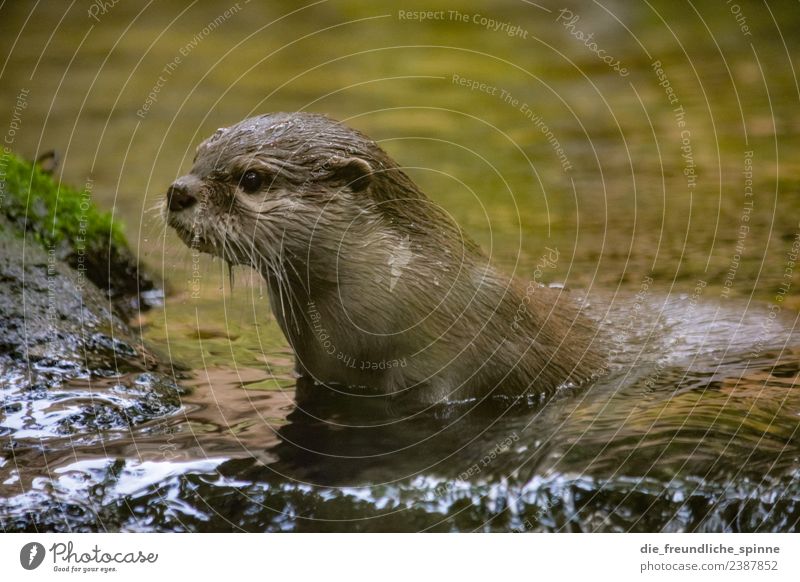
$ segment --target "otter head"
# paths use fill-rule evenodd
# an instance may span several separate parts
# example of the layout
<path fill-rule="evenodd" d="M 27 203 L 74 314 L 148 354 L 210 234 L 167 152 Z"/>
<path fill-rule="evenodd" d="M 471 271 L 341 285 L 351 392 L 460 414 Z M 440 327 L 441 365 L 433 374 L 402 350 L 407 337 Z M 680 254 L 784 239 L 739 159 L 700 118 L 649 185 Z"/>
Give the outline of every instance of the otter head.
<path fill-rule="evenodd" d="M 220 129 L 198 147 L 192 169 L 169 187 L 163 208 L 165 219 L 189 247 L 221 257 L 232 264 L 246 264 L 260 270 L 275 268 L 288 255 L 302 255 L 312 248 L 336 247 L 337 230 L 348 229 L 346 217 L 356 215 L 363 208 L 375 175 L 392 162 L 374 142 L 362 134 L 321 115 L 275 113 L 247 119 L 231 127 Z M 311 240 L 320 231 L 326 234 L 323 245 Z"/>

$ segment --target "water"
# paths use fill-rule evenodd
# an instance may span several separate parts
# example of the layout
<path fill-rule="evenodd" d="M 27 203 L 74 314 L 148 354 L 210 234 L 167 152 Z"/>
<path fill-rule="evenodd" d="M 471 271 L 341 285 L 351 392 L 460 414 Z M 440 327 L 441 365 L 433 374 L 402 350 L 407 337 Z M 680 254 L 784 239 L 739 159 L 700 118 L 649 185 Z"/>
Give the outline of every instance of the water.
<path fill-rule="evenodd" d="M 90 178 L 96 203 L 114 209 L 143 260 L 168 286 L 167 302 L 133 322 L 162 360 L 180 365 L 176 378 L 184 392 L 175 406 L 123 414 L 150 393 L 114 389 L 121 383 L 134 387 L 137 372 L 73 377 L 33 398 L 13 381 L 20 370 L 5 369 L 0 430 L 0 525 L 4 530 L 451 531 L 796 531 L 800 517 L 800 396 L 800 343 L 793 334 L 799 305 L 791 254 L 798 232 L 798 85 L 788 55 L 797 54 L 797 10 L 744 8 L 752 34 L 746 37 L 724 3 L 689 9 L 662 2 L 652 5 L 604 4 L 633 34 L 597 5 L 573 6 L 577 29 L 592 33 L 630 72 L 624 78 L 601 62 L 556 19 L 561 5 L 541 3 L 549 12 L 524 3 L 466 4 L 458 10 L 522 26 L 527 39 L 455 19 L 418 23 L 372 3 L 326 2 L 261 28 L 294 8 L 287 3 L 244 4 L 212 33 L 201 32 L 225 7 L 168 5 L 143 10 L 120 2 L 94 22 L 82 8 L 42 5 L 15 43 L 28 9 L 4 5 L 0 40 L 7 55 L 0 95 L 11 107 L 22 87 L 31 91 L 12 147 L 29 158 L 52 146 L 62 152 L 61 178 L 79 186 Z M 270 313 L 259 278 L 241 269 L 231 290 L 224 264 L 194 258 L 149 210 L 190 163 L 195 145 L 216 129 L 257 112 L 302 109 L 331 113 L 376 138 L 504 269 L 528 281 L 545 247 L 558 248 L 563 259 L 543 279 L 572 289 L 615 339 L 614 366 L 590 388 L 564 391 L 547 403 L 468 402 L 418 409 L 377 399 L 331 394 L 293 379 L 290 353 Z M 453 74 L 497 88 L 495 94 L 454 83 Z M 161 75 L 163 87 L 143 115 L 138 114 Z M 542 124 L 556 137 L 567 158 L 559 155 Z M 98 403 L 98 415 L 79 416 Z"/>

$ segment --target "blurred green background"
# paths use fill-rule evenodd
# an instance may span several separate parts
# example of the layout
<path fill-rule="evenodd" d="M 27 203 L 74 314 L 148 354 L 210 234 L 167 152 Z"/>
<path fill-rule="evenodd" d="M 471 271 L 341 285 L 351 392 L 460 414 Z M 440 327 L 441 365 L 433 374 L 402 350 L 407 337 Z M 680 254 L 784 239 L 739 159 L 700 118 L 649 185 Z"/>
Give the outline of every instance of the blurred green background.
<path fill-rule="evenodd" d="M 146 264 L 165 279 L 174 296 L 168 303 L 175 325 L 218 322 L 228 336 L 236 323 L 218 310 L 226 276 L 220 265 L 204 260 L 205 290 L 201 301 L 188 300 L 189 253 L 153 211 L 171 181 L 189 168 L 195 146 L 217 128 L 261 112 L 307 109 L 344 120 L 373 137 L 504 267 L 526 281 L 545 246 L 558 247 L 564 259 L 546 280 L 591 291 L 637 290 L 643 277 L 652 275 L 664 293 L 691 291 L 698 278 L 709 282 L 707 297 L 719 296 L 727 276 L 733 294 L 771 301 L 784 280 L 787 254 L 799 230 L 800 114 L 796 61 L 800 15 L 796 3 L 582 2 L 400 2 L 324 1 L 313 3 L 240 2 L 72 2 L 6 3 L 0 11 L 0 45 L 5 56 L 0 73 L 0 96 L 9 120 L 19 91 L 30 91 L 12 149 L 30 158 L 52 147 L 61 153 L 60 179 L 80 186 L 93 179 L 93 194 L 100 207 L 112 209 Z M 684 173 L 681 132 L 687 130 L 695 179 L 693 188 Z M 753 197 L 745 198 L 745 156 L 752 150 Z M 671 104 L 652 63 L 659 61 L 677 100 Z M 748 233 L 739 239 L 746 200 L 753 201 Z M 598 57 L 600 49 L 628 71 L 623 77 Z M 454 76 L 486 84 L 486 92 L 454 83 Z M 151 333 L 161 338 L 166 323 L 151 316 Z M 242 321 L 255 317 L 243 292 Z M 678 127 L 674 107 L 684 107 L 686 127 Z M 436 20 L 407 16 L 416 11 L 438 12 Z M 144 112 L 148 96 L 158 86 L 158 93 Z M 560 160 L 553 139 L 565 152 Z"/>

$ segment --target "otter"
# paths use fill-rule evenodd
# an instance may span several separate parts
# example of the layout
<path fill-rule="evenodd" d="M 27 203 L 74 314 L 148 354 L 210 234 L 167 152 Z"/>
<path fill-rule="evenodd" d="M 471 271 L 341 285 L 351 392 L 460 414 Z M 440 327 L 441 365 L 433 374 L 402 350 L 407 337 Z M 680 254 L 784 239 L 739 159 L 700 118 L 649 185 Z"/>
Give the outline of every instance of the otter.
<path fill-rule="evenodd" d="M 481 250 L 438 205 L 426 196 L 390 156 L 366 135 L 326 116 L 306 113 L 273 113 L 251 118 L 221 129 L 199 145 L 191 170 L 170 185 L 162 208 L 165 219 L 187 246 L 257 270 L 267 283 L 269 306 L 295 354 L 297 375 L 328 386 L 362 387 L 365 395 L 403 395 L 431 403 L 497 395 L 514 398 L 549 395 L 561 386 L 586 384 L 603 366 L 603 357 L 596 347 L 596 325 L 560 291 L 533 282 L 526 286 L 495 269 Z"/>

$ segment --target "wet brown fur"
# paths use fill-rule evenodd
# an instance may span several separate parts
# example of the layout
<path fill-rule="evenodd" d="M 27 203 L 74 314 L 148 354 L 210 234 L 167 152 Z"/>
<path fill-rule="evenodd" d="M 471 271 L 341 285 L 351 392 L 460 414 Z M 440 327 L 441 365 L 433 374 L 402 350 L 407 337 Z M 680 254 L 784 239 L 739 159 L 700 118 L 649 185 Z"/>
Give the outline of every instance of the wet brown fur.
<path fill-rule="evenodd" d="M 272 310 L 296 354 L 298 372 L 321 382 L 366 387 L 368 393 L 405 394 L 430 402 L 488 395 L 520 396 L 550 394 L 561 385 L 585 383 L 602 369 L 603 359 L 592 346 L 597 330 L 561 291 L 539 286 L 526 288 L 494 269 L 476 244 L 420 189 L 375 142 L 359 132 L 324 116 L 304 113 L 276 113 L 248 119 L 218 132 L 200 145 L 192 170 L 178 181 L 199 198 L 199 204 L 178 212 L 165 212 L 166 219 L 188 245 L 258 270 L 267 280 Z M 255 169 L 265 178 L 261 191 L 248 194 L 239 185 L 242 174 Z"/>

